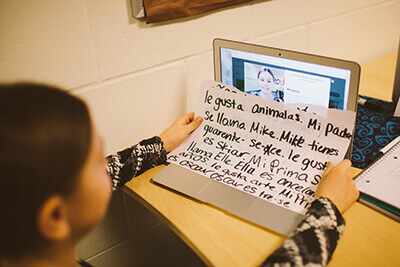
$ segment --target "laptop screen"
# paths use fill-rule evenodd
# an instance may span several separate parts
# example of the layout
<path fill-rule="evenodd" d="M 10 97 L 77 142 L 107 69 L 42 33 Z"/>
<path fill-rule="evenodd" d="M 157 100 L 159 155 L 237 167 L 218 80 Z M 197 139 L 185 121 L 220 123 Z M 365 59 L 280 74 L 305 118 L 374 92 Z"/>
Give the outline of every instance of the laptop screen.
<path fill-rule="evenodd" d="M 279 102 L 312 104 L 337 109 L 346 110 L 348 106 L 349 92 L 351 72 L 350 70 L 289 59 L 220 47 L 221 75 L 221 82 L 225 84 L 232 85 L 241 90 L 249 94 L 265 97 Z"/>

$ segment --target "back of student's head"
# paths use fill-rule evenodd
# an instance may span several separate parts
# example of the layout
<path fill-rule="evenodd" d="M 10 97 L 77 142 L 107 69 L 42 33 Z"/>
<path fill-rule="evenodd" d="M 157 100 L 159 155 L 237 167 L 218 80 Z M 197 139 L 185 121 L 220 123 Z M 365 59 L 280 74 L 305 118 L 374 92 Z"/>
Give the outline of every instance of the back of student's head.
<path fill-rule="evenodd" d="M 38 252 L 46 247 L 50 242 L 40 235 L 37 225 L 37 216 L 41 206 L 47 198 L 53 195 L 68 196 L 74 189 L 77 184 L 79 174 L 88 155 L 91 142 L 91 123 L 88 110 L 84 102 L 62 90 L 48 86 L 26 83 L 22 84 L 0 85 L 0 209 L 1 213 L 0 234 L 0 258 L 13 258 L 20 257 L 26 254 Z"/>

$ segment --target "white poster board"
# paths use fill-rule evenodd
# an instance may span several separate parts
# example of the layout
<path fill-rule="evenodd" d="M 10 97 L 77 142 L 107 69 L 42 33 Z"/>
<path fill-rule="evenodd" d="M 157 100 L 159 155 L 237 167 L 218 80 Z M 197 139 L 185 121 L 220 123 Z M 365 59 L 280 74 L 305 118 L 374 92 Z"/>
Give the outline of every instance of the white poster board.
<path fill-rule="evenodd" d="M 203 121 L 199 128 L 195 131 L 175 150 L 169 154 L 167 161 L 257 197 L 301 214 L 305 213 L 306 209 L 313 198 L 317 186 L 329 160 L 336 165 L 343 159 L 350 143 L 354 126 L 355 113 L 351 111 L 331 110 L 317 108 L 324 117 L 311 112 L 304 112 L 296 104 L 280 103 L 243 93 L 233 87 L 224 85 L 213 81 L 205 81 L 202 86 L 195 116 L 203 116 Z"/>

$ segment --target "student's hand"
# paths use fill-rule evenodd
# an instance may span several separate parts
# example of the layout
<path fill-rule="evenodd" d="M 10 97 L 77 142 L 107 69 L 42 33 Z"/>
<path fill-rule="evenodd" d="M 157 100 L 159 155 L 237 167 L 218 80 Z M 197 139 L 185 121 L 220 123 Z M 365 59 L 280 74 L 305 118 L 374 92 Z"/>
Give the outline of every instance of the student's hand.
<path fill-rule="evenodd" d="M 348 171 L 351 166 L 351 161 L 346 159 L 340 162 L 335 168 L 331 162 L 328 162 L 327 168 L 324 172 L 319 184 L 315 193 L 315 197 L 323 196 L 329 199 L 334 203 L 341 213 L 343 213 L 357 200 L 359 196 L 359 192 L 356 188 L 355 184 L 352 178 L 352 174 Z"/>
<path fill-rule="evenodd" d="M 188 136 L 191 132 L 198 128 L 202 121 L 201 117 L 194 118 L 194 112 L 187 114 L 180 117 L 164 132 L 159 136 L 163 141 L 166 152 L 170 152 L 179 146 Z"/>

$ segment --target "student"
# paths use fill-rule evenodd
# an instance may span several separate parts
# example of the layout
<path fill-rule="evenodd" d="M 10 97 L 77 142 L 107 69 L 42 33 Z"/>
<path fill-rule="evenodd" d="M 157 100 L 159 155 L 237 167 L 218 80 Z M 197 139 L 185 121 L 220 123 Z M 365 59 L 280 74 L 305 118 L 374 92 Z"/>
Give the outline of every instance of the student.
<path fill-rule="evenodd" d="M 259 71 L 257 75 L 257 78 L 259 86 L 259 91 L 253 94 L 259 96 L 279 102 L 284 102 L 283 99 L 283 91 L 277 90 L 275 90 L 275 85 L 276 79 L 271 69 L 263 67 Z"/>
<path fill-rule="evenodd" d="M 269 256 L 262 266 L 326 266 L 329 262 L 340 238 L 344 231 L 345 221 L 341 214 L 345 212 L 359 197 L 359 193 L 349 171 L 351 164 L 350 160 L 344 160 L 335 167 L 329 161 L 315 193 L 315 199 L 308 210 L 305 218 L 287 238 L 279 248 Z"/>
<path fill-rule="evenodd" d="M 182 116 L 161 135 L 142 141 L 138 144 L 105 159 L 103 153 L 102 142 L 90 117 L 89 111 L 83 101 L 61 90 L 47 86 L 30 84 L 0 85 L 0 146 L 2 150 L 0 158 L 1 195 L 0 204 L 2 215 L 0 230 L 0 252 L 1 266 L 78 266 L 76 259 L 76 244 L 104 217 L 110 197 L 110 189 L 118 187 L 148 169 L 166 161 L 166 153 L 175 148 L 194 130 L 201 124 L 201 118 L 194 119 L 193 113 Z M 321 180 L 316 193 L 317 198 L 313 203 L 306 218 L 280 248 L 271 255 L 263 265 L 285 263 L 304 264 L 309 262 L 322 265 L 327 264 L 343 231 L 344 221 L 340 214 L 350 207 L 359 195 L 348 171 L 351 162 L 344 161 L 335 167 L 329 164 Z M 85 262 L 80 262 L 80 266 L 88 266 Z"/>

